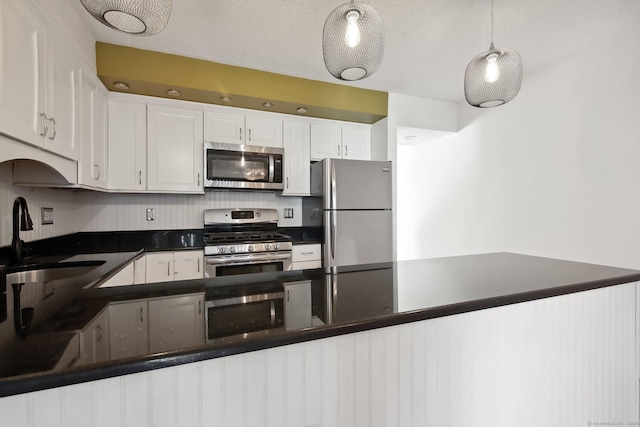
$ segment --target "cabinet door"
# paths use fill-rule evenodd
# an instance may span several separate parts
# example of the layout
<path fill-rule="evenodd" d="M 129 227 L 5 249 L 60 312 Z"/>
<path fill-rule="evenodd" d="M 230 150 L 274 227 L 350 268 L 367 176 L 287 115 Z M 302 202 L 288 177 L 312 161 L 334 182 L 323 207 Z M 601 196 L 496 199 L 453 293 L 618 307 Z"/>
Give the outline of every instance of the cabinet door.
<path fill-rule="evenodd" d="M 246 116 L 245 120 L 246 132 L 246 145 L 273 147 L 282 148 L 283 146 L 283 121 L 280 119 L 276 119 L 268 117 Z"/>
<path fill-rule="evenodd" d="M 234 144 L 244 144 L 244 114 L 220 112 L 204 111 L 204 141 Z"/>
<path fill-rule="evenodd" d="M 341 158 L 342 154 L 342 134 L 341 127 L 336 124 L 322 124 L 312 123 L 310 130 L 310 156 L 312 160 L 320 160 L 326 158 Z"/>
<path fill-rule="evenodd" d="M 109 100 L 109 130 L 108 134 L 109 172 L 109 188 L 120 190 L 145 190 L 147 178 L 146 158 L 147 154 L 146 143 L 146 133 L 147 121 L 145 104 Z"/>
<path fill-rule="evenodd" d="M 203 345 L 205 341 L 204 308 L 204 294 L 199 294 L 151 300 L 148 304 L 149 312 L 149 337 L 151 353 L 170 351 Z"/>
<path fill-rule="evenodd" d="M 310 192 L 310 125 L 304 123 L 284 122 L 284 183 L 285 185 L 281 195 L 309 196 Z"/>
<path fill-rule="evenodd" d="M 156 253 L 150 253 L 145 255 L 146 273 L 146 283 L 162 282 L 174 280 L 174 257 L 173 252 L 158 252 Z"/>
<path fill-rule="evenodd" d="M 102 83 L 90 73 L 80 70 L 80 121 L 81 151 L 78 176 L 79 182 L 84 185 L 101 188 L 107 188 L 107 154 L 108 92 Z"/>
<path fill-rule="evenodd" d="M 366 160 L 371 160 L 371 145 L 370 126 L 362 124 L 353 123 L 351 124 L 344 124 L 342 127 L 342 136 L 343 158 L 347 159 Z"/>
<path fill-rule="evenodd" d="M 48 119 L 48 131 L 45 137 L 45 148 L 60 155 L 76 160 L 79 156 L 79 139 L 77 134 L 76 111 L 76 105 L 79 101 L 76 96 L 76 81 L 78 77 L 78 72 L 72 50 L 69 50 L 63 39 L 56 37 L 48 37 L 47 56 L 46 111 Z"/>
<path fill-rule="evenodd" d="M 294 330 L 312 326 L 311 291 L 311 281 L 302 281 L 298 282 L 284 283 L 285 295 L 285 330 Z"/>
<path fill-rule="evenodd" d="M 109 329 L 109 310 L 104 310 L 101 314 L 94 319 L 81 333 L 80 348 L 81 359 L 79 364 L 95 363 L 109 360 L 110 356 Z"/>
<path fill-rule="evenodd" d="M 190 280 L 204 277 L 203 272 L 204 251 L 196 251 L 190 250 L 188 251 L 178 251 L 174 252 L 174 280 Z"/>
<path fill-rule="evenodd" d="M 25 3 L 21 0 L 1 0 L 0 7 L 0 132 L 26 142 L 40 146 L 44 145 L 45 83 L 45 40 L 46 32 L 34 14 L 27 10 Z"/>
<path fill-rule="evenodd" d="M 148 119 L 148 177 L 147 188 L 151 190 L 200 193 L 204 192 L 202 179 L 204 154 L 203 149 L 203 115 L 202 111 L 160 106 L 148 105 L 147 109 Z"/>
<path fill-rule="evenodd" d="M 111 359 L 117 359 L 138 356 L 148 354 L 149 347 L 148 332 L 147 301 L 136 301 L 118 304 L 112 304 L 109 306 L 110 328 L 110 351 Z"/>

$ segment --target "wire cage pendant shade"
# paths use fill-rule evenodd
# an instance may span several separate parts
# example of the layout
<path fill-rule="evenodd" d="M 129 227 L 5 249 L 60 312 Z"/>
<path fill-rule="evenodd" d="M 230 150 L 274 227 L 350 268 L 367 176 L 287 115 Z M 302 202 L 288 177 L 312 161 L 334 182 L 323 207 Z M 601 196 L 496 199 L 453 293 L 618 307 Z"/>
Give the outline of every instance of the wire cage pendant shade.
<path fill-rule="evenodd" d="M 521 57 L 515 50 L 507 48 L 495 48 L 493 41 L 493 0 L 491 0 L 491 44 L 489 50 L 482 53 L 473 58 L 466 68 L 464 80 L 464 91 L 467 102 L 473 106 L 483 108 L 495 107 L 511 101 L 518 93 L 521 87 L 523 75 L 523 65 Z"/>
<path fill-rule="evenodd" d="M 156 34 L 163 30 L 168 22 L 172 6 L 172 0 L 80 0 L 84 7 L 92 16 L 105 25 L 109 27 L 129 34 L 142 35 L 151 35 Z"/>
<path fill-rule="evenodd" d="M 474 57 L 467 67 L 464 80 L 464 91 L 467 102 L 474 107 L 488 108 L 498 106 L 511 101 L 518 93 L 522 84 L 523 70 L 522 59 L 516 51 L 508 48 L 500 48 L 496 49 L 492 43 L 489 50 Z"/>
<path fill-rule="evenodd" d="M 353 81 L 362 79 L 371 75 L 377 71 L 384 55 L 384 32 L 382 20 L 377 10 L 367 3 L 352 1 L 339 6 L 331 12 L 325 23 L 323 33 L 323 55 L 326 68 L 334 77 L 342 80 Z"/>

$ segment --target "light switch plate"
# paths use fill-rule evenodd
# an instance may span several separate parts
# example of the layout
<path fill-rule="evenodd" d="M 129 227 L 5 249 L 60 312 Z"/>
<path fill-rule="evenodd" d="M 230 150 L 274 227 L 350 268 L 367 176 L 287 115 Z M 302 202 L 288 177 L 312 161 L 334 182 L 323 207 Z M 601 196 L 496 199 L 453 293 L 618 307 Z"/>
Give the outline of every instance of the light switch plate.
<path fill-rule="evenodd" d="M 44 225 L 53 224 L 54 222 L 54 217 L 53 208 L 52 208 L 45 207 L 41 208 L 41 224 Z"/>

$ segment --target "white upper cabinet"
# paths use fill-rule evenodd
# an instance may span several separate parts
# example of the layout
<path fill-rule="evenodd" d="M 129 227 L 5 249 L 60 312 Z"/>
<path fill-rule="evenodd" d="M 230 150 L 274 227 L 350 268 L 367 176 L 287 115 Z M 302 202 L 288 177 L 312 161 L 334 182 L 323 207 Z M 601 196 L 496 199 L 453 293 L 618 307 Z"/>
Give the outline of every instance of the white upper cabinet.
<path fill-rule="evenodd" d="M 163 106 L 147 105 L 147 121 L 148 179 L 147 186 L 149 190 L 178 192 L 203 192 L 203 152 L 204 148 L 203 139 L 203 112 L 196 110 Z"/>
<path fill-rule="evenodd" d="M 109 107 L 109 189 L 141 191 L 147 188 L 147 127 L 146 104 L 109 100 Z"/>
<path fill-rule="evenodd" d="M 346 159 L 367 160 L 371 160 L 371 126 L 369 125 L 356 123 L 346 123 L 342 125 L 342 158 Z"/>
<path fill-rule="evenodd" d="M 336 158 L 366 160 L 370 160 L 371 154 L 371 148 L 370 125 L 355 123 L 323 121 L 311 123 L 311 160 L 320 160 L 324 158 Z"/>
<path fill-rule="evenodd" d="M 100 80 L 94 75 L 81 70 L 79 74 L 79 111 L 81 150 L 80 160 L 78 164 L 78 183 L 90 187 L 107 188 L 107 134 L 108 112 L 108 92 Z"/>
<path fill-rule="evenodd" d="M 76 105 L 75 81 L 76 65 L 72 51 L 67 52 L 64 39 L 55 34 L 52 26 L 47 24 L 45 19 L 33 4 L 17 0 L 0 0 L 0 132 L 23 141 L 46 149 L 77 161 L 79 152 L 76 137 L 75 109 Z"/>
<path fill-rule="evenodd" d="M 283 148 L 283 122 L 280 117 L 266 113 L 264 115 L 254 114 L 248 114 L 216 110 L 206 110 L 204 113 L 204 140 L 213 142 Z"/>
<path fill-rule="evenodd" d="M 284 188 L 281 195 L 298 196 L 306 196 L 310 195 L 310 124 L 302 122 L 284 121 Z"/>

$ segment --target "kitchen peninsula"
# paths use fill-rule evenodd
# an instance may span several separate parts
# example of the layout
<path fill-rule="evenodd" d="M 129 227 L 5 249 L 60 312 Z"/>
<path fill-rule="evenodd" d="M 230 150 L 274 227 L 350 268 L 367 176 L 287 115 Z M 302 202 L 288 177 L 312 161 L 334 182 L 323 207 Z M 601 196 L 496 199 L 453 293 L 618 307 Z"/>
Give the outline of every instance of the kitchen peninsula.
<path fill-rule="evenodd" d="M 80 285 L 70 307 L 86 304 L 67 324 L 88 323 L 102 308 L 125 301 L 142 301 L 176 295 L 203 295 L 206 301 L 237 288 L 248 294 L 268 283 L 285 288 L 290 284 L 298 286 L 285 307 L 284 326 L 269 331 L 203 340 L 199 346 L 62 369 L 29 373 L 4 371 L 0 384 L 0 395 L 7 396 L 71 384 L 99 384 L 109 378 L 149 375 L 192 388 L 168 373 L 182 371 L 193 380 L 205 374 L 193 384 L 197 399 L 222 398 L 215 405 L 223 422 L 235 416 L 224 408 L 224 402 L 239 399 L 247 407 L 256 403 L 270 420 L 283 415 L 322 420 L 324 426 L 332 419 L 371 419 L 390 392 L 395 396 L 393 405 L 407 406 L 413 417 L 445 416 L 439 412 L 429 413 L 424 407 L 441 402 L 471 404 L 466 395 L 455 395 L 458 386 L 486 387 L 494 399 L 516 386 L 525 397 L 555 383 L 560 387 L 592 386 L 595 380 L 599 386 L 578 394 L 577 402 L 612 393 L 620 398 L 615 404 L 597 405 L 577 416 L 574 408 L 566 409 L 581 420 L 598 419 L 599 414 L 630 414 L 627 392 L 637 386 L 637 372 L 628 378 L 624 374 L 635 369 L 635 282 L 640 279 L 640 271 L 506 253 L 485 254 L 398 262 L 327 275 L 320 270 L 295 271 L 144 285 L 85 289 Z M 59 326 L 59 314 L 41 324 L 27 340 L 42 339 Z M 273 391 L 283 391 L 280 409 L 267 409 Z M 553 402 L 537 393 L 535 397 L 543 409 Z M 513 365 L 520 356 L 527 365 L 525 371 Z M 10 353 L 4 350 L 0 355 L 5 366 Z M 208 371 L 214 362 L 219 364 L 215 375 Z M 318 408 L 311 408 L 318 398 L 325 403 Z M 400 425 L 422 425 L 414 419 Z M 411 396 L 412 401 L 396 400 L 402 395 Z M 200 408 L 200 416 L 207 418 L 208 409 Z M 529 386 L 521 388 L 525 379 Z"/>

